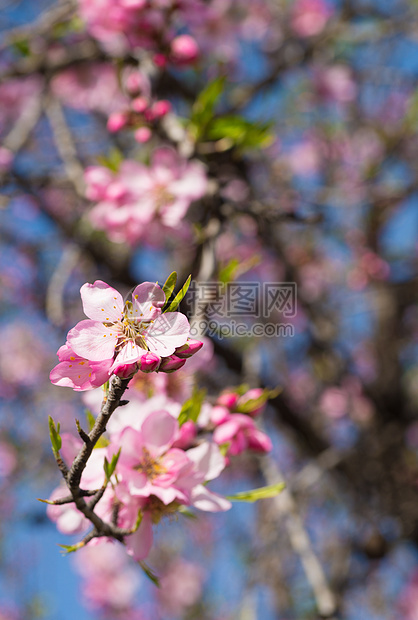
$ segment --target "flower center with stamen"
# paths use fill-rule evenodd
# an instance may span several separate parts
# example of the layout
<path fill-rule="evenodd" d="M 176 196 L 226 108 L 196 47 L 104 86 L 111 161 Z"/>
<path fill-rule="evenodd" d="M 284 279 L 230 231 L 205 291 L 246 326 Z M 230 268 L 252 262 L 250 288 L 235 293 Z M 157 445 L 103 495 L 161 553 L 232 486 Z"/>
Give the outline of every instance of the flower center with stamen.
<path fill-rule="evenodd" d="M 129 342 L 134 343 L 143 349 L 149 350 L 144 337 L 146 330 L 153 321 L 152 319 L 144 320 L 141 318 L 143 314 L 138 314 L 138 310 L 133 308 L 132 302 L 126 301 L 123 314 L 122 319 L 114 323 L 105 323 L 106 325 L 111 326 L 117 329 L 119 335 L 116 347 L 116 354 Z"/>
<path fill-rule="evenodd" d="M 148 479 L 148 480 L 152 481 L 157 477 L 167 472 L 166 468 L 160 464 L 159 459 L 153 458 L 149 451 L 146 447 L 142 448 L 143 455 L 141 460 L 133 469 L 140 472 L 144 473 Z"/>

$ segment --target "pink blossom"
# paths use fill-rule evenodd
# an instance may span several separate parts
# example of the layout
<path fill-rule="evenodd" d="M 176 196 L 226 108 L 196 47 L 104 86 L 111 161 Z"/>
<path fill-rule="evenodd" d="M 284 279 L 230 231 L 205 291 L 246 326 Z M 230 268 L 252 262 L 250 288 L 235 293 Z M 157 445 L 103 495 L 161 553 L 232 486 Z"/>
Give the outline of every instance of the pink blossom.
<path fill-rule="evenodd" d="M 151 221 L 157 221 L 170 228 L 179 227 L 191 203 L 204 195 L 207 188 L 207 180 L 203 165 L 196 161 L 189 162 L 180 157 L 175 150 L 167 147 L 161 147 L 153 152 L 150 167 L 128 160 L 123 162 L 118 173 L 114 174 L 104 169 L 97 167 L 87 169 L 85 178 L 87 185 L 86 195 L 91 199 L 100 201 L 90 212 L 90 219 L 97 228 L 104 229 L 112 241 L 134 243 L 148 236 Z"/>
<path fill-rule="evenodd" d="M 118 438 L 118 445 L 122 448 L 117 467 L 118 479 L 127 484 L 131 495 L 146 498 L 154 496 L 160 499 L 163 504 L 167 505 L 175 501 L 209 511 L 226 510 L 230 507 L 229 501 L 209 491 L 202 483 L 219 476 L 225 465 L 225 461 L 216 445 L 204 442 L 197 447 L 186 451 L 173 447 L 179 436 L 178 421 L 165 410 L 152 412 L 143 422 L 140 429 L 126 428 Z"/>
<path fill-rule="evenodd" d="M 193 62 L 199 57 L 199 48 L 195 39 L 189 35 L 180 35 L 173 39 L 171 43 L 171 57 L 174 62 L 178 64 L 188 64 Z"/>
<path fill-rule="evenodd" d="M 270 438 L 256 427 L 253 419 L 246 415 L 240 414 L 231 414 L 225 421 L 216 427 L 213 436 L 214 441 L 219 445 L 228 444 L 229 442 L 228 455 L 236 455 L 248 449 L 251 449 L 258 452 L 269 452 L 272 448 L 272 444 Z"/>
<path fill-rule="evenodd" d="M 297 34 L 302 37 L 309 37 L 319 34 L 324 28 L 332 13 L 332 12 L 328 5 L 322 0 L 296 0 L 292 7 L 292 27 Z"/>
<path fill-rule="evenodd" d="M 187 359 L 191 357 L 196 353 L 202 349 L 204 342 L 192 339 L 188 339 L 188 341 L 181 347 L 177 348 L 175 352 L 176 356 L 180 358 Z"/>
<path fill-rule="evenodd" d="M 189 607 L 195 604 L 200 598 L 202 591 L 202 584 L 204 575 L 200 566 L 184 560 L 178 560 L 171 563 L 166 569 L 160 580 L 161 587 L 157 593 L 160 601 L 170 615 L 183 616 Z"/>
<path fill-rule="evenodd" d="M 140 585 L 140 578 L 136 567 L 131 565 L 122 544 L 114 542 L 104 542 L 94 546 L 88 546 L 78 551 L 74 556 L 73 561 L 77 571 L 83 577 L 82 590 L 82 595 L 89 608 L 108 610 L 123 610 L 134 604 L 135 598 Z"/>
<path fill-rule="evenodd" d="M 142 356 L 150 352 L 161 357 L 169 356 L 180 346 L 186 342 L 189 334 L 189 325 L 186 317 L 179 313 L 173 312 L 161 313 L 161 308 L 165 302 L 165 296 L 161 288 L 154 283 L 146 282 L 136 287 L 132 295 L 132 302 L 124 303 L 121 294 L 102 281 L 97 281 L 93 284 L 84 284 L 81 290 L 84 312 L 90 318 L 79 323 L 68 333 L 68 342 L 76 354 L 89 360 L 98 362 L 116 357 L 110 372 L 122 364 L 132 364 L 140 361 Z"/>
<path fill-rule="evenodd" d="M 9 149 L 0 146 L 0 172 L 4 172 L 8 171 L 11 167 L 13 162 L 14 156 L 14 154 Z"/>
<path fill-rule="evenodd" d="M 115 69 L 110 63 L 84 63 L 79 66 L 69 68 L 61 72 L 53 78 L 51 84 L 52 90 L 57 97 L 67 105 L 77 109 L 102 112 L 104 114 L 109 114 L 117 111 L 127 104 L 128 100 L 122 93 L 119 86 Z"/>
<path fill-rule="evenodd" d="M 355 98 L 357 92 L 357 88 L 350 69 L 348 66 L 338 64 L 324 68 L 317 73 L 316 79 L 318 90 L 324 96 L 341 103 L 345 103 L 351 101 Z"/>
<path fill-rule="evenodd" d="M 152 131 L 149 127 L 143 126 L 144 127 L 140 127 L 135 131 L 134 136 L 136 141 L 142 144 L 147 142 L 151 139 L 152 135 Z"/>
<path fill-rule="evenodd" d="M 74 353 L 73 349 L 66 343 L 57 352 L 60 361 L 50 373 L 50 379 L 53 384 L 64 387 L 70 387 L 77 391 L 82 391 L 91 389 L 102 385 L 108 380 L 110 367 L 112 366 L 113 358 L 106 359 L 98 361 L 91 361 Z"/>
<path fill-rule="evenodd" d="M 264 390 L 261 388 L 254 388 L 249 390 L 239 398 L 236 407 L 236 411 L 242 410 L 241 407 L 246 406 L 245 413 L 252 416 L 257 416 L 263 413 L 266 407 L 266 402 L 263 402 L 257 406 L 256 404 L 251 405 L 251 401 L 256 401 L 261 398 L 264 394 Z M 254 407 L 248 410 L 248 406 Z"/>
<path fill-rule="evenodd" d="M 175 355 L 171 355 L 164 358 L 161 362 L 159 369 L 160 372 L 171 373 L 178 370 L 184 366 L 186 362 L 186 360 Z"/>
<path fill-rule="evenodd" d="M 15 448 L 10 444 L 4 441 L 0 441 L 0 479 L 7 477 L 13 472 L 17 465 L 17 457 Z"/>
<path fill-rule="evenodd" d="M 345 391 L 339 388 L 328 388 L 322 394 L 319 406 L 322 411 L 330 418 L 341 418 L 347 413 L 348 405 L 347 395 Z"/>

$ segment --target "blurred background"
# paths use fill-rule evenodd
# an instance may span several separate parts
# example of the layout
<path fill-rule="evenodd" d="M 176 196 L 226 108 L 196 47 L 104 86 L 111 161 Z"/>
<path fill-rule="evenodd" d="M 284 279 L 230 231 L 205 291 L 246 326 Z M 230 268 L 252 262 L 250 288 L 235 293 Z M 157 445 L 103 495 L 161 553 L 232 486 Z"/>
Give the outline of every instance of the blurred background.
<path fill-rule="evenodd" d="M 0 620 L 144 620 L 153 619 L 270 620 L 418 620 L 418 89 L 418 24 L 416 0 L 61 0 L 0 0 L 0 26 L 0 398 Z M 67 331 L 83 316 L 79 293 L 80 285 L 100 278 L 125 293 L 142 280 L 164 281 L 173 269 L 197 282 L 230 284 L 297 283 L 294 313 L 274 307 L 267 321 L 293 328 L 278 336 L 224 337 L 215 330 L 205 336 L 203 363 L 183 369 L 160 384 L 137 384 L 138 390 L 163 390 L 180 403 L 190 396 L 193 383 L 208 390 L 209 403 L 229 386 L 281 388 L 268 403 L 263 424 L 274 444 L 270 456 L 239 455 L 215 487 L 225 494 L 285 479 L 288 491 L 279 500 L 234 505 L 230 512 L 159 524 L 150 563 L 163 584 L 159 590 L 123 554 L 101 559 L 88 549 L 64 558 L 56 545 L 72 543 L 46 518 L 45 507 L 36 498 L 47 498 L 60 481 L 49 443 L 47 420 L 49 413 L 69 432 L 95 396 L 51 385 L 48 376 Z M 196 314 L 198 327 L 212 316 L 207 297 Z M 247 315 L 246 326 L 261 321 Z"/>

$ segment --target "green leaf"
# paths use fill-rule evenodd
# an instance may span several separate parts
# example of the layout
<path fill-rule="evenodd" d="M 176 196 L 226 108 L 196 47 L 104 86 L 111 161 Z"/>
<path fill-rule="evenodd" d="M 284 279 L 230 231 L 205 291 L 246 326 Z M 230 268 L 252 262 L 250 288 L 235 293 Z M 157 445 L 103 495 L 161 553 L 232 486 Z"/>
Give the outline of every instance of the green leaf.
<path fill-rule="evenodd" d="M 109 152 L 107 156 L 98 156 L 97 159 L 99 163 L 103 166 L 109 168 L 113 172 L 118 172 L 121 164 L 124 158 L 123 153 L 118 149 L 114 146 Z"/>
<path fill-rule="evenodd" d="M 138 562 L 138 563 L 142 569 L 145 575 L 158 587 L 160 587 L 160 583 L 158 578 L 153 571 L 145 562 L 141 561 Z"/>
<path fill-rule="evenodd" d="M 200 92 L 192 108 L 190 127 L 197 141 L 205 132 L 206 127 L 213 117 L 215 112 L 215 108 L 218 101 L 224 90 L 225 86 L 226 78 L 221 76 L 209 83 L 207 87 Z"/>
<path fill-rule="evenodd" d="M 186 294 L 191 282 L 191 276 L 190 274 L 186 281 L 181 290 L 179 291 L 174 299 L 169 306 L 164 312 L 172 312 L 176 311 L 182 300 Z"/>
<path fill-rule="evenodd" d="M 178 510 L 181 515 L 188 519 L 193 520 L 197 520 L 197 515 L 189 510 L 184 506 L 179 506 L 179 508 Z"/>
<path fill-rule="evenodd" d="M 139 509 L 137 517 L 132 533 L 135 533 L 139 528 L 143 519 L 143 513 L 141 509 Z"/>
<path fill-rule="evenodd" d="M 170 274 L 162 288 L 163 291 L 165 295 L 166 304 L 169 300 L 172 294 L 176 284 L 177 280 L 177 274 L 175 271 Z"/>
<path fill-rule="evenodd" d="M 258 123 L 249 121 L 243 117 L 230 115 L 213 119 L 208 127 L 206 135 L 208 139 L 217 141 L 227 139 L 231 140 L 234 145 L 242 149 L 265 148 L 273 143 L 274 137 L 272 133 L 272 123 Z"/>
<path fill-rule="evenodd" d="M 68 545 L 58 544 L 59 548 L 60 546 L 62 550 L 61 552 L 67 554 L 75 552 L 84 546 L 84 543 L 81 542 L 74 545 Z"/>
<path fill-rule="evenodd" d="M 225 284 L 230 282 L 234 280 L 234 276 L 236 271 L 240 264 L 240 260 L 233 257 L 226 266 L 221 269 L 219 273 L 219 280 Z"/>
<path fill-rule="evenodd" d="M 238 404 L 237 408 L 237 412 L 247 414 L 251 412 L 265 404 L 267 400 L 275 398 L 281 392 L 281 388 L 277 388 L 273 390 L 266 389 L 258 398 L 248 400 L 242 404 Z"/>
<path fill-rule="evenodd" d="M 89 433 L 92 429 L 96 421 L 96 420 L 92 413 L 89 409 L 85 409 L 85 414 L 88 426 L 88 431 Z"/>
<path fill-rule="evenodd" d="M 261 499 L 272 498 L 276 496 L 283 491 L 285 487 L 285 483 L 280 483 L 271 485 L 247 491 L 241 492 L 231 496 L 226 496 L 227 499 L 231 501 L 246 502 L 252 503 Z"/>
<path fill-rule="evenodd" d="M 31 52 L 29 41 L 27 38 L 23 38 L 18 40 L 14 41 L 13 46 L 19 53 L 26 57 L 30 56 Z"/>
<path fill-rule="evenodd" d="M 121 447 L 118 452 L 112 456 L 112 458 L 110 464 L 105 456 L 104 460 L 104 464 L 103 466 L 107 482 L 108 481 L 109 481 L 114 472 L 121 453 Z"/>
<path fill-rule="evenodd" d="M 222 456 L 226 456 L 227 453 L 230 446 L 230 442 L 226 442 L 220 445 L 219 446 L 219 451 L 221 452 Z"/>
<path fill-rule="evenodd" d="M 51 416 L 49 416 L 49 429 L 51 442 L 53 451 L 55 455 L 59 453 L 62 445 L 62 441 L 59 434 L 60 428 L 60 422 L 55 427 L 55 422 Z"/>
<path fill-rule="evenodd" d="M 183 405 L 179 415 L 178 422 L 180 428 L 186 421 L 190 420 L 196 423 L 201 410 L 202 405 L 206 394 L 206 389 L 199 390 L 195 385 L 191 398 L 186 401 Z"/>

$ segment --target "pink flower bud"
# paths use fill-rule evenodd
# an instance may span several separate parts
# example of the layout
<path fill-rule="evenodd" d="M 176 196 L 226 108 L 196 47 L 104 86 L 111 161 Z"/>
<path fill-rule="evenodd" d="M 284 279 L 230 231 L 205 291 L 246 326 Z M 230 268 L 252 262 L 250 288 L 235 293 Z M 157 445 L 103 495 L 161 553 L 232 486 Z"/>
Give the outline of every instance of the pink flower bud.
<path fill-rule="evenodd" d="M 145 143 L 149 141 L 151 139 L 152 135 L 150 128 L 144 126 L 137 129 L 134 134 L 135 140 L 140 143 Z"/>
<path fill-rule="evenodd" d="M 4 172 L 9 170 L 12 164 L 14 156 L 12 152 L 8 149 L 4 147 L 0 147 L 0 172 Z"/>
<path fill-rule="evenodd" d="M 146 109 L 147 109 L 149 105 L 149 100 L 145 97 L 141 96 L 136 98 L 131 102 L 131 109 L 140 114 L 144 113 Z"/>
<path fill-rule="evenodd" d="M 252 400 L 257 400 L 263 395 L 264 391 L 262 388 L 253 388 L 247 392 L 242 396 L 240 398 L 237 405 L 237 409 L 239 410 L 241 406 L 247 403 Z M 266 406 L 265 402 L 260 405 L 256 406 L 252 409 L 245 412 L 249 414 L 249 415 L 254 416 L 261 414 L 264 410 Z"/>
<path fill-rule="evenodd" d="M 165 67 L 167 63 L 167 59 L 164 55 L 159 53 L 154 55 L 153 60 L 156 66 L 160 68 L 164 68 Z"/>
<path fill-rule="evenodd" d="M 127 193 L 126 187 L 120 182 L 111 182 L 106 191 L 106 199 L 112 201 L 118 201 L 125 197 Z"/>
<path fill-rule="evenodd" d="M 157 370 L 159 366 L 161 361 L 160 357 L 150 352 L 144 354 L 141 358 L 139 362 L 139 367 L 142 372 L 147 373 L 153 372 Z"/>
<path fill-rule="evenodd" d="M 185 450 L 191 446 L 193 441 L 196 436 L 197 432 L 197 428 L 194 422 L 190 420 L 188 420 L 180 427 L 179 431 L 179 435 L 177 439 L 173 445 L 173 447 L 178 448 Z"/>
<path fill-rule="evenodd" d="M 189 339 L 185 344 L 175 350 L 175 355 L 182 359 L 187 359 L 191 357 L 200 350 L 203 346 L 203 342 L 197 340 Z"/>
<path fill-rule="evenodd" d="M 214 406 L 211 411 L 210 418 L 211 422 L 216 426 L 226 421 L 230 415 L 229 411 L 226 407 L 222 406 Z"/>
<path fill-rule="evenodd" d="M 127 379 L 132 377 L 138 371 L 138 367 L 137 363 L 132 363 L 134 364 L 121 364 L 114 369 L 114 374 L 124 379 Z"/>
<path fill-rule="evenodd" d="M 133 72 L 128 75 L 125 82 L 126 88 L 132 95 L 138 93 L 142 90 L 143 82 L 143 78 L 141 74 L 137 72 Z"/>
<path fill-rule="evenodd" d="M 171 103 L 167 100 L 162 100 L 155 102 L 155 103 L 152 107 L 152 111 L 153 113 L 155 118 L 161 118 L 171 111 L 172 107 Z"/>
<path fill-rule="evenodd" d="M 187 361 L 178 357 L 178 356 L 174 354 L 167 357 L 163 358 L 160 366 L 158 370 L 167 373 L 171 373 L 181 368 Z"/>
<path fill-rule="evenodd" d="M 121 0 L 121 5 L 126 8 L 129 9 L 139 10 L 143 9 L 146 5 L 147 4 L 147 0 Z"/>
<path fill-rule="evenodd" d="M 239 399 L 239 395 L 237 393 L 233 392 L 226 392 L 228 393 L 221 394 L 217 400 L 217 404 L 228 408 L 229 410 L 234 411 L 236 407 L 237 403 Z"/>
<path fill-rule="evenodd" d="M 174 38 L 171 44 L 171 49 L 172 57 L 173 61 L 179 64 L 187 64 L 191 63 L 195 61 L 199 55 L 199 49 L 197 44 L 194 38 L 189 35 L 181 35 Z"/>
<path fill-rule="evenodd" d="M 114 133 L 122 129 L 126 125 L 127 121 L 126 114 L 122 112 L 115 112 L 109 116 L 107 123 L 107 128 L 109 132 Z"/>

